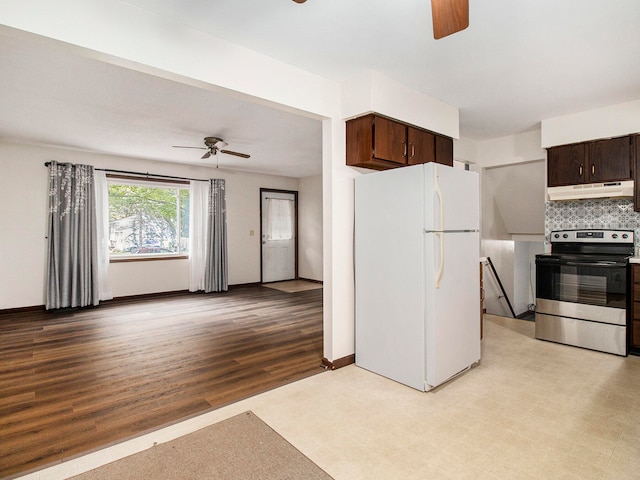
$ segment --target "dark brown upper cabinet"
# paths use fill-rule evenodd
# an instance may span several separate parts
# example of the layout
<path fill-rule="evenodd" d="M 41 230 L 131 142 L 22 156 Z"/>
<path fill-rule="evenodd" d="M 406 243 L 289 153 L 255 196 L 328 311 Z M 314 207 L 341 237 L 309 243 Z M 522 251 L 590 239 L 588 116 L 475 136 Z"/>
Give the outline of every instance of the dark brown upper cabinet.
<path fill-rule="evenodd" d="M 380 160 L 392 162 L 401 165 L 407 165 L 407 138 L 406 126 L 382 117 L 373 117 L 372 130 L 372 157 Z"/>
<path fill-rule="evenodd" d="M 453 140 L 452 138 L 436 135 L 435 140 L 436 162 L 439 163 L 451 166 L 453 166 Z"/>
<path fill-rule="evenodd" d="M 453 166 L 453 139 L 392 119 L 376 114 L 371 114 L 346 121 L 346 165 L 381 170 L 431 162 L 436 162 Z"/>
<path fill-rule="evenodd" d="M 549 148 L 547 158 L 547 182 L 550 187 L 556 186 L 629 180 L 633 178 L 634 171 L 632 141 L 630 136 L 620 137 Z"/>
<path fill-rule="evenodd" d="M 435 135 L 432 133 L 412 127 L 407 127 L 407 141 L 408 149 L 407 156 L 408 164 L 411 165 L 434 162 L 436 157 L 435 146 Z"/>
<path fill-rule="evenodd" d="M 590 166 L 589 175 L 589 181 L 593 183 L 605 182 L 623 180 L 629 180 L 633 178 L 633 168 L 631 150 L 631 136 L 596 141 L 590 144 L 589 153 L 589 162 Z"/>
<path fill-rule="evenodd" d="M 586 150 L 585 143 L 548 148 L 547 161 L 547 178 L 548 186 L 558 186 L 585 183 Z"/>

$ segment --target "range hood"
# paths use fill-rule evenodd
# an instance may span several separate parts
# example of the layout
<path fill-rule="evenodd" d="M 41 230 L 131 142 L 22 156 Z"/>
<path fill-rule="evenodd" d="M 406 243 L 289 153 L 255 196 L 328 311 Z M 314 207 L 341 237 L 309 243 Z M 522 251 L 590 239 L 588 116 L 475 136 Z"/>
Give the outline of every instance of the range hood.
<path fill-rule="evenodd" d="M 547 188 L 547 192 L 549 200 L 554 201 L 571 200 L 597 198 L 626 197 L 633 197 L 634 191 L 634 180 L 628 180 L 626 181 L 586 184 L 552 187 Z"/>

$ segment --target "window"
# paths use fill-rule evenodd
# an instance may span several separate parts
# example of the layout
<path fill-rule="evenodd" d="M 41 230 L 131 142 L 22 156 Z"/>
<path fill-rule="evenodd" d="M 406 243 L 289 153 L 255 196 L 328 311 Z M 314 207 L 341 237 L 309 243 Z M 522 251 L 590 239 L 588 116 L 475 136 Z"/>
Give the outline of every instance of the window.
<path fill-rule="evenodd" d="M 265 232 L 267 240 L 290 240 L 293 236 L 293 201 L 288 199 L 266 198 L 267 212 L 266 232 Z"/>
<path fill-rule="evenodd" d="M 159 181 L 150 181 L 109 175 L 109 251 L 111 259 L 120 259 L 177 256 L 188 255 L 189 233 L 189 182 Z"/>

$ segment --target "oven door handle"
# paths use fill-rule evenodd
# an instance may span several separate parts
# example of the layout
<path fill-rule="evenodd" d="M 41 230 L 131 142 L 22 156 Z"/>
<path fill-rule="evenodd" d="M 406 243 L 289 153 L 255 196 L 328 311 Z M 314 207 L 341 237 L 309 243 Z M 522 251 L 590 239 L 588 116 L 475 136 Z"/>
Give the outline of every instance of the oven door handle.
<path fill-rule="evenodd" d="M 561 263 L 564 265 L 583 267 L 613 268 L 626 267 L 626 262 L 604 261 L 587 261 L 583 262 L 575 261 L 569 261 Z"/>
<path fill-rule="evenodd" d="M 541 265 L 564 266 L 592 267 L 613 268 L 626 268 L 627 262 L 625 261 L 599 261 L 587 260 L 583 261 L 565 260 L 554 258 L 538 258 L 535 264 Z"/>

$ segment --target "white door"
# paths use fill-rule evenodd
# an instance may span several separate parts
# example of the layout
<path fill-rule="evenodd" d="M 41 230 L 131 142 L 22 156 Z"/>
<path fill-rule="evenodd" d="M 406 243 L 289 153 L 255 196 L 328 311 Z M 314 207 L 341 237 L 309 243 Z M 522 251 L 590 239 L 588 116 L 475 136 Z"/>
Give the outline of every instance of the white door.
<path fill-rule="evenodd" d="M 426 312 L 426 378 L 428 386 L 435 387 L 479 360 L 481 352 L 479 307 L 480 297 L 479 272 L 479 232 L 465 232 L 463 233 L 444 233 L 444 241 L 440 242 L 440 235 L 433 233 L 425 234 L 426 284 L 425 308 Z"/>
<path fill-rule="evenodd" d="M 296 253 L 296 194 L 292 192 L 282 192 L 261 190 L 262 239 L 262 282 L 271 282 L 295 279 Z"/>

